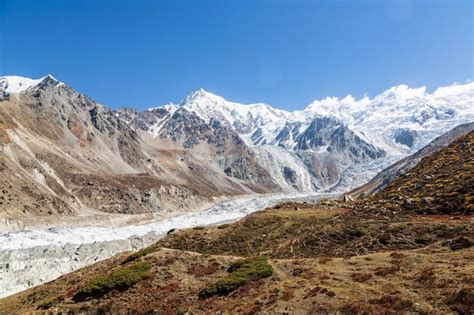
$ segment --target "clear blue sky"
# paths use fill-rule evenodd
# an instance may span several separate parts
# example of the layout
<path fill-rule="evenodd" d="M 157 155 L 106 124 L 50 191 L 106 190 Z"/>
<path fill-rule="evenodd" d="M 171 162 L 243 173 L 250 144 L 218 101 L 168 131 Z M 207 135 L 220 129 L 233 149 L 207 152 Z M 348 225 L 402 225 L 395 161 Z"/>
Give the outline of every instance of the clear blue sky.
<path fill-rule="evenodd" d="M 225 1 L 176 0 L 164 1 L 73 1 L 22 1 L 0 0 L 0 75 L 19 75 L 37 78 L 49 73 L 98 101 L 114 108 L 124 105 L 141 108 L 180 100 L 191 91 L 200 87 L 238 102 L 265 102 L 284 109 L 300 109 L 315 99 L 351 94 L 360 98 L 366 91 L 371 97 L 389 87 L 403 83 L 413 86 L 427 85 L 429 90 L 438 86 L 465 81 L 473 77 L 473 1 L 448 0 L 444 1 L 377 0 L 367 1 L 247 1 L 243 0 Z"/>

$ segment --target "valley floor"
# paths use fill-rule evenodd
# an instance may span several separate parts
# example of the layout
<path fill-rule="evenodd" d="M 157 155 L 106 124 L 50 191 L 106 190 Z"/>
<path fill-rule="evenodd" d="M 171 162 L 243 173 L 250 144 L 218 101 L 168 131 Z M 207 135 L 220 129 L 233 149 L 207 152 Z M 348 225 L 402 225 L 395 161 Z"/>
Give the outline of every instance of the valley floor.
<path fill-rule="evenodd" d="M 9 314 L 36 311 L 68 311 L 72 313 L 145 314 L 189 313 L 196 314 L 213 314 L 217 311 L 227 314 L 241 313 L 246 314 L 262 313 L 279 314 L 363 313 L 382 314 L 417 313 L 451 313 L 468 314 L 472 309 L 474 298 L 474 249 L 468 239 L 473 237 L 472 216 L 402 216 L 390 219 L 378 217 L 363 221 L 347 216 L 348 210 L 344 204 L 314 206 L 303 203 L 282 205 L 252 214 L 234 224 L 193 228 L 172 233 L 152 247 L 133 255 L 122 254 L 64 276 L 52 282 L 0 300 L 0 313 Z M 273 272 L 270 276 L 247 282 L 229 293 L 200 297 L 200 292 L 232 274 L 230 266 L 242 256 L 266 255 Z M 77 294 L 95 276 L 146 262 L 150 267 L 144 278 L 133 286 L 105 291 L 85 298 Z"/>
<path fill-rule="evenodd" d="M 80 218 L 71 218 L 57 225 L 51 225 L 40 228 L 0 233 L 0 297 L 5 296 L 54 279 L 61 275 L 110 257 L 118 253 L 143 247 L 163 237 L 169 230 L 179 228 L 188 228 L 199 225 L 206 225 L 236 220 L 248 214 L 280 201 L 292 199 L 317 200 L 322 195 L 284 194 L 278 195 L 263 195 L 243 196 L 229 200 L 219 202 L 215 205 L 202 211 L 194 211 L 183 214 L 171 213 L 152 218 L 140 214 L 136 217 L 128 216 L 123 220 L 95 221 L 89 220 L 89 225 L 84 219 L 80 220 L 81 224 L 73 227 L 67 224 Z"/>

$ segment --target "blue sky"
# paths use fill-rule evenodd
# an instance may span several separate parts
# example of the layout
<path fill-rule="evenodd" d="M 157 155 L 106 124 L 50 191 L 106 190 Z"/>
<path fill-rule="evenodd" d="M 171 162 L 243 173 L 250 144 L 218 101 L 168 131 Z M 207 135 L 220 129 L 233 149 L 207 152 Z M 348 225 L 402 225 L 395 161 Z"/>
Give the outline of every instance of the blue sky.
<path fill-rule="evenodd" d="M 301 109 L 313 100 L 329 96 L 344 96 L 348 93 L 360 98 L 366 93 L 372 96 L 392 86 L 404 83 L 413 86 L 426 85 L 429 90 L 456 82 L 465 82 L 473 77 L 473 1 L 448 0 L 444 1 L 377 0 L 367 1 L 249 1 L 242 0 L 226 1 L 175 0 L 171 1 L 74 1 L 22 1 L 0 0 L 0 75 L 19 75 L 37 78 L 49 73 L 98 101 L 114 108 L 125 105 L 140 108 L 178 101 L 191 91 L 201 87 L 231 100 L 245 103 L 261 101 L 283 109 Z"/>

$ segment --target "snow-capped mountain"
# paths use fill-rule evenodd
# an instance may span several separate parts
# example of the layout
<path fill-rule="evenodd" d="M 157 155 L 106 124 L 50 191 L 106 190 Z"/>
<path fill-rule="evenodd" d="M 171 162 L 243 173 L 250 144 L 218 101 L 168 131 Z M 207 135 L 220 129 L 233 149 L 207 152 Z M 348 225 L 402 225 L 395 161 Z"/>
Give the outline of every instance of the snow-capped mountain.
<path fill-rule="evenodd" d="M 14 77 L 0 77 L 2 89 L 0 107 L 0 230 L 3 222 L 32 222 L 36 216 L 53 218 L 61 216 L 102 216 L 106 213 L 134 214 L 179 212 L 190 209 L 198 210 L 214 202 L 219 198 L 248 194 L 281 192 L 281 188 L 274 182 L 269 174 L 256 160 L 254 153 L 233 129 L 222 125 L 216 120 L 210 126 L 195 114 L 183 108 L 172 109 L 168 107 L 142 112 L 131 110 L 121 111 L 121 115 L 81 94 L 50 76 L 36 80 Z M 164 124 L 155 134 L 150 134 L 140 129 L 160 122 Z"/>
<path fill-rule="evenodd" d="M 457 125 L 474 120 L 474 83 L 460 84 L 439 88 L 430 94 L 424 87 L 415 89 L 402 85 L 391 88 L 372 98 L 367 97 L 357 100 L 350 96 L 342 98 L 330 97 L 312 102 L 304 109 L 292 112 L 276 109 L 267 104 L 259 103 L 246 105 L 228 101 L 221 97 L 201 89 L 190 94 L 177 104 L 171 103 L 143 111 L 127 108 L 112 111 L 89 100 L 49 75 L 37 80 L 18 77 L 0 77 L 0 84 L 3 100 L 8 100 L 11 93 L 41 99 L 40 104 L 55 108 L 51 101 L 61 104 L 65 101 L 90 119 L 91 126 L 108 137 L 115 137 L 123 132 L 123 125 L 131 130 L 120 137 L 114 148 L 129 167 L 128 172 L 146 167 L 147 159 L 154 159 L 156 154 L 163 158 L 163 152 L 180 152 L 180 159 L 186 166 L 188 174 L 186 178 L 193 178 L 201 173 L 206 174 L 211 182 L 206 184 L 210 191 L 215 189 L 211 183 L 213 178 L 221 183 L 225 190 L 253 191 L 276 190 L 309 192 L 314 191 L 345 190 L 367 181 L 384 167 L 416 151 L 438 136 Z M 71 130 L 77 133 L 79 120 L 70 118 L 65 124 Z M 157 174 L 167 168 L 157 163 L 153 173 Z M 48 87 L 48 93 L 38 93 Z"/>
<path fill-rule="evenodd" d="M 365 97 L 360 100 L 356 100 L 349 96 L 342 99 L 329 98 L 311 103 L 305 110 L 326 116 L 332 116 L 342 121 L 355 131 L 365 135 L 374 143 L 385 150 L 390 151 L 394 154 L 403 154 L 416 151 L 428 143 L 429 139 L 433 139 L 434 134 L 438 135 L 459 123 L 471 121 L 474 114 L 474 83 L 470 83 L 439 88 L 432 93 L 427 93 L 425 87 L 412 89 L 404 85 L 391 88 L 376 96 L 372 99 Z"/>
<path fill-rule="evenodd" d="M 206 121 L 213 119 L 227 122 L 250 144 L 282 144 L 280 132 L 287 133 L 294 139 L 308 128 L 315 117 L 330 117 L 341 122 L 356 133 L 386 150 L 395 149 L 394 153 L 404 153 L 408 150 L 415 151 L 421 147 L 423 143 L 416 144 L 408 139 L 409 135 L 438 128 L 445 123 L 454 123 L 458 120 L 470 120 L 474 115 L 474 82 L 464 84 L 456 84 L 451 86 L 439 88 L 432 93 L 426 92 L 426 87 L 416 88 L 410 88 L 405 85 L 393 87 L 372 98 L 367 97 L 357 100 L 350 95 L 343 98 L 330 97 L 312 102 L 303 110 L 290 112 L 273 108 L 269 105 L 261 103 L 244 105 L 228 101 L 202 89 L 192 93 L 188 96 L 178 105 L 194 112 Z"/>
<path fill-rule="evenodd" d="M 58 85 L 63 85 L 63 83 L 54 78 L 52 75 L 49 74 L 39 79 L 32 79 L 19 76 L 8 76 L 0 77 L 0 97 L 5 98 L 11 93 L 19 93 L 24 92 L 31 88 L 44 86 L 49 84 Z"/>
<path fill-rule="evenodd" d="M 164 121 L 173 117 L 161 115 L 164 109 L 172 113 L 179 109 L 185 109 L 199 117 L 205 124 L 211 124 L 216 121 L 233 129 L 257 155 L 258 163 L 265 166 L 272 175 L 273 180 L 285 189 L 308 191 L 332 188 L 346 189 L 371 177 L 378 171 L 395 161 L 418 150 L 430 141 L 456 125 L 474 120 L 474 83 L 468 83 L 439 88 L 432 93 L 428 93 L 425 87 L 413 88 L 403 85 L 391 88 L 372 98 L 367 97 L 357 100 L 350 96 L 342 98 L 330 97 L 312 102 L 305 109 L 292 112 L 276 109 L 267 104 L 261 103 L 245 105 L 228 101 L 221 97 L 201 89 L 189 94 L 178 104 L 169 104 L 162 107 L 156 107 L 137 115 L 133 121 L 128 118 L 129 122 L 156 137 L 158 137 Z M 118 110 L 118 116 L 126 118 L 125 110 Z M 154 120 L 148 124 L 142 122 Z"/>
<path fill-rule="evenodd" d="M 276 109 L 267 104 L 261 103 L 251 104 L 245 105 L 227 101 L 223 98 L 201 89 L 199 89 L 186 97 L 178 106 L 183 107 L 190 111 L 195 113 L 201 118 L 208 123 L 211 119 L 227 123 L 235 129 L 244 139 L 249 144 L 266 144 L 267 139 L 271 139 L 284 125 L 290 119 L 291 113 L 283 110 Z M 249 137 L 257 130 L 261 130 L 263 135 L 251 141 Z"/>

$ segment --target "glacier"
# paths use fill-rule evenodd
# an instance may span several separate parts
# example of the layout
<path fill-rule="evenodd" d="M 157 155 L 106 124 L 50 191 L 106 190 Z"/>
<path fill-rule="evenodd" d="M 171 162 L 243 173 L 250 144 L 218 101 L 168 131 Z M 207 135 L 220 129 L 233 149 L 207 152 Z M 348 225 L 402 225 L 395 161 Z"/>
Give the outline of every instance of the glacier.
<path fill-rule="evenodd" d="M 237 220 L 251 213 L 284 201 L 304 201 L 313 202 L 323 197 L 330 197 L 332 194 L 316 194 L 282 194 L 240 198 L 219 203 L 201 212 L 196 212 L 145 223 L 118 227 L 71 227 L 51 228 L 39 230 L 26 230 L 0 233 L 0 298 L 52 280 L 62 275 L 125 251 L 136 250 L 152 243 L 165 235 L 172 229 L 179 229 L 210 225 Z"/>

